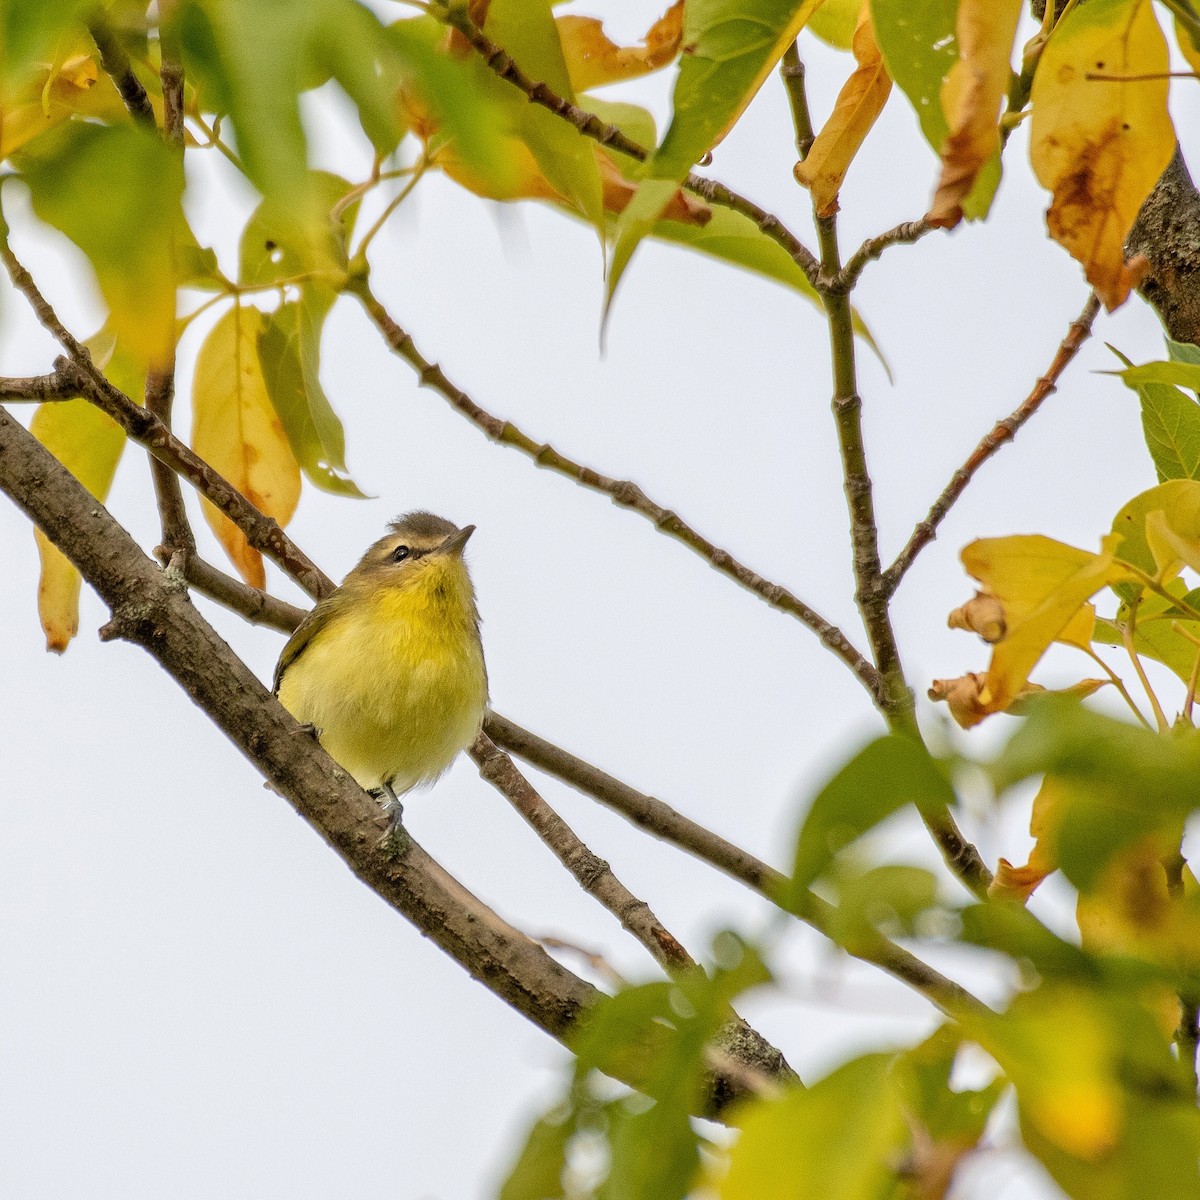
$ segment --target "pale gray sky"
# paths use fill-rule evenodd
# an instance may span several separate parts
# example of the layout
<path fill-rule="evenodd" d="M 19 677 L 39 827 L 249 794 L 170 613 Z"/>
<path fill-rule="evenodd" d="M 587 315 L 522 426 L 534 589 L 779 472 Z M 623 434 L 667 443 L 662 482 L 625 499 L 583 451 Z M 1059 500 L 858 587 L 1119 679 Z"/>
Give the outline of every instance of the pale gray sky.
<path fill-rule="evenodd" d="M 270 1200 L 487 1197 L 530 1117 L 558 1086 L 565 1052 L 465 975 L 358 882 L 139 649 L 96 641 L 104 609 L 85 588 L 80 636 L 62 660 L 44 654 L 35 613 L 36 559 L 26 519 L 0 503 L 0 712 L 5 750 L 0 826 L 0 1192 L 17 1200 L 63 1197 Z M 306 490 L 290 532 L 329 573 L 340 577 L 395 513 L 420 506 L 479 527 L 470 547 L 496 708 L 784 867 L 806 797 L 877 721 L 856 683 L 805 629 L 730 583 L 638 518 L 488 442 L 391 357 L 352 301 L 342 302 L 324 340 L 326 390 L 346 422 L 351 473 L 375 499 L 354 503 Z M 420 346 L 483 406 L 606 473 L 632 479 L 757 570 L 788 585 L 863 643 L 850 597 L 846 522 L 831 423 L 825 327 L 814 309 L 779 287 L 671 248 L 645 246 L 625 279 L 600 356 L 601 257 L 592 231 L 534 205 L 498 211 L 438 177 L 427 179 L 375 247 L 375 287 Z M 885 555 L 891 555 L 980 436 L 1027 395 L 1087 296 L 1079 269 L 1043 233 L 1044 196 L 1031 177 L 1019 129 L 991 221 L 888 252 L 855 293 L 895 372 L 895 387 L 864 353 L 861 382 Z M 896 617 L 913 685 L 983 667 L 986 649 L 944 622 L 970 590 L 956 551 L 973 536 L 1038 531 L 1090 548 L 1127 497 L 1155 483 L 1132 394 L 1110 376 L 1109 339 L 1137 362 L 1162 356 L 1157 320 L 1135 300 L 1098 330 L 1044 411 L 982 472 L 898 594 Z M 648 977 L 653 964 L 576 886 L 504 802 L 461 761 L 435 789 L 406 805 L 407 824 L 432 854 L 519 927 L 597 949 L 629 976 Z M 916 1039 L 934 1020 L 928 1005 L 882 975 L 839 960 L 802 929 L 786 940 L 787 988 L 749 1001 L 745 1011 L 807 1077 L 862 1049 Z M 550 801 L 697 955 L 720 927 L 762 931 L 771 913 L 743 890 L 551 781 L 541 780 Z M 897 92 L 843 188 L 843 247 L 925 211 L 936 164 Z M 773 78 L 715 159 L 713 173 L 782 216 L 811 244 L 806 198 L 791 181 L 792 137 L 781 85 Z M 17 204 L 18 245 L 68 325 L 90 334 L 102 312 L 72 281 L 81 258 L 57 236 L 30 237 Z M 13 294 L 3 294 L 0 371 L 46 371 L 55 351 Z M 234 208 L 197 207 L 197 225 L 232 271 L 237 223 L 250 207 L 214 161 L 194 178 Z M 148 548 L 157 537 L 144 454 L 128 450 L 109 506 Z M 1053 1185 L 995 1155 L 980 1161 L 962 1196 L 1054 1196 Z M 348 140 L 336 103 L 311 107 L 322 165 L 362 178 L 365 148 Z M 283 640 L 199 601 L 203 611 L 266 680 Z M 813 110 L 823 118 L 850 62 L 805 38 Z M 989 861 L 1025 852 L 1024 816 L 1015 810 L 971 827 Z M 997 997 L 1005 981 L 960 957 L 944 965 Z M 665 75 L 623 90 L 664 112 Z M 187 430 L 192 330 L 182 349 L 180 428 Z M 1176 125 L 1196 128 L 1196 92 L 1177 88 Z M 999 717 L 965 741 L 982 749 L 1008 731 Z M 1067 680 L 1082 672 L 1060 655 L 1040 678 Z M 923 844 L 913 831 L 893 830 L 898 853 Z M 205 552 L 220 557 L 192 504 Z"/>

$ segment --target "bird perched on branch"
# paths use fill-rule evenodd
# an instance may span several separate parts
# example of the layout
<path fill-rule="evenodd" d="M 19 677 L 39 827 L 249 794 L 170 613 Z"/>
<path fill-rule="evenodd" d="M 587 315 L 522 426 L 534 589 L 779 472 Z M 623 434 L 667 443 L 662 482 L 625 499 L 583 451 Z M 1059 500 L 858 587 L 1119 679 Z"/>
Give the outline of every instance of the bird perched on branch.
<path fill-rule="evenodd" d="M 439 777 L 479 732 L 487 703 L 487 682 L 474 591 L 462 554 L 474 526 L 459 527 L 427 512 L 412 512 L 390 522 L 388 534 L 372 545 L 336 591 L 321 600 L 293 633 L 276 666 L 273 689 L 283 706 L 301 723 L 312 728 L 325 750 L 365 789 L 383 794 L 393 831 L 403 814 L 399 795 Z"/>

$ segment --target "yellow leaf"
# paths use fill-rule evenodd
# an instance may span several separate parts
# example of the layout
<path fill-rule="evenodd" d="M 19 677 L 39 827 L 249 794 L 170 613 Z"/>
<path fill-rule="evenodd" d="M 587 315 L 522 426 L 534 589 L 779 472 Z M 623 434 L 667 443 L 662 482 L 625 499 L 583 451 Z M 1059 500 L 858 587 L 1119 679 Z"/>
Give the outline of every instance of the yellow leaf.
<path fill-rule="evenodd" d="M 995 647 L 979 701 L 983 713 L 1005 711 L 1025 686 L 1030 671 L 1053 640 L 1084 646 L 1090 644 L 1095 612 L 1087 602 L 1103 586 L 1129 578 L 1129 571 L 1115 562 L 1115 550 L 1120 538 L 1110 533 L 1103 541 L 1099 556 L 1040 535 L 1025 535 L 979 540 L 968 545 L 961 555 L 965 568 L 1002 604 L 1005 634 Z"/>
<path fill-rule="evenodd" d="M 832 113 L 814 141 L 806 158 L 795 166 L 795 179 L 811 191 L 815 211 L 822 216 L 828 216 L 837 211 L 837 195 L 853 159 L 883 108 L 891 89 L 891 82 L 874 36 L 869 6 L 864 2 L 851 46 L 858 66 L 842 88 Z"/>
<path fill-rule="evenodd" d="M 1125 262 L 1124 243 L 1140 208 L 1169 161 L 1177 144 L 1167 107 L 1168 79 L 1089 78 L 1162 75 L 1169 70 L 1167 46 L 1149 0 L 1091 0 L 1074 8 L 1055 31 L 1041 57 L 1032 87 L 1031 161 L 1039 181 L 1054 194 L 1046 219 L 1051 236 L 1084 266 L 1087 278 L 1110 311 L 1125 301 L 1145 265 Z"/>
<path fill-rule="evenodd" d="M 1127 503 L 1114 518 L 1112 530 L 1120 539 L 1118 550 L 1120 560 L 1167 581 L 1184 564 L 1199 570 L 1200 558 L 1200 480 L 1178 479 L 1168 481 L 1139 494 Z"/>
<path fill-rule="evenodd" d="M 933 224 L 953 228 L 962 218 L 962 203 L 971 190 L 982 166 L 1000 149 L 998 122 L 1001 104 L 1009 86 L 1011 52 L 1024 0 L 960 0 L 956 21 L 959 57 L 942 87 L 941 100 L 950 131 L 941 151 L 942 170 L 928 217 Z"/>
<path fill-rule="evenodd" d="M 1033 802 L 1030 823 L 1030 833 L 1036 840 L 1025 866 L 1015 867 L 1006 858 L 1000 858 L 995 878 L 989 888 L 989 895 L 1026 902 L 1029 896 L 1058 865 L 1056 842 L 1058 829 L 1069 794 L 1069 787 L 1061 780 L 1052 776 L 1045 776 Z"/>
<path fill-rule="evenodd" d="M 285 433 L 267 394 L 258 355 L 258 338 L 265 319 L 257 308 L 235 305 L 211 330 L 197 356 L 193 393 L 193 449 L 262 512 L 285 526 L 295 511 L 300 492 L 300 470 Z M 249 545 L 242 531 L 206 500 L 203 512 L 235 566 L 250 585 L 261 588 L 266 584 L 261 554 Z"/>
<path fill-rule="evenodd" d="M 1193 72 L 1200 76 L 1200 50 L 1193 43 L 1190 35 L 1187 30 L 1177 19 L 1175 23 L 1175 35 L 1178 46 L 1184 58 Z"/>
<path fill-rule="evenodd" d="M 40 404 L 29 426 L 35 437 L 99 500 L 106 499 L 125 444 L 125 433 L 113 420 L 84 399 Z M 38 592 L 38 610 L 48 650 L 61 654 L 78 631 L 78 604 L 81 581 L 78 571 L 39 529 L 34 530 L 41 567 Z M 95 361 L 123 391 L 139 399 L 144 385 L 144 373 L 139 377 L 126 356 L 116 354 L 115 340 L 105 328 L 85 342 Z"/>
<path fill-rule="evenodd" d="M 641 47 L 618 47 L 605 33 L 601 21 L 595 18 L 572 15 L 557 18 L 557 25 L 572 87 L 576 93 L 607 84 L 638 77 L 657 70 L 671 62 L 679 52 L 683 15 L 683 0 L 678 0 L 653 24 L 645 36 Z"/>

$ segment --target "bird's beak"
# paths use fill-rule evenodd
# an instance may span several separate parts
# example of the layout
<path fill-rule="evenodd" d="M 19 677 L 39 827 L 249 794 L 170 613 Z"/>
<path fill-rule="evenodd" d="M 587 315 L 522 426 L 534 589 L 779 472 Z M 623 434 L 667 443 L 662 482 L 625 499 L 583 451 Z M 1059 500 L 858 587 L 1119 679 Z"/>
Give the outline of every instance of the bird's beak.
<path fill-rule="evenodd" d="M 475 530 L 475 525 L 468 525 L 455 533 L 448 536 L 438 548 L 438 555 L 455 554 L 461 554 L 467 541 Z"/>

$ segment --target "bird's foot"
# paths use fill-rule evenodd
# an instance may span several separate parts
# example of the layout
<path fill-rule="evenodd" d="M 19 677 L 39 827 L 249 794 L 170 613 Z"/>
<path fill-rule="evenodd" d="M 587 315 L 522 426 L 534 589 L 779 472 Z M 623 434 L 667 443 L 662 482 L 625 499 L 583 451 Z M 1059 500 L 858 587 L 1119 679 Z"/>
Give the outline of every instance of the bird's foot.
<path fill-rule="evenodd" d="M 301 723 L 297 729 L 291 731 L 294 736 L 303 735 L 319 741 L 321 730 L 311 723 Z"/>
<path fill-rule="evenodd" d="M 399 845 L 399 840 L 406 835 L 403 825 L 403 804 L 397 796 L 389 783 L 383 783 L 380 788 L 373 790 L 373 794 L 380 799 L 382 808 L 388 819 L 388 824 L 383 836 L 380 840 L 380 845 L 396 840 Z"/>

